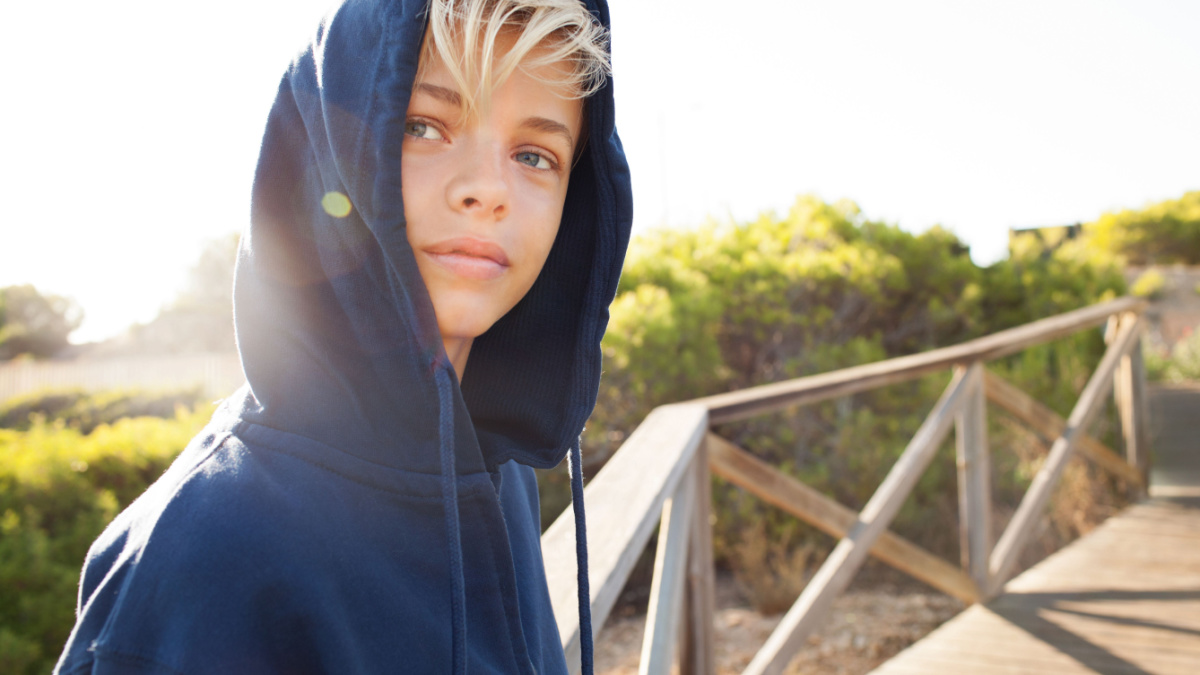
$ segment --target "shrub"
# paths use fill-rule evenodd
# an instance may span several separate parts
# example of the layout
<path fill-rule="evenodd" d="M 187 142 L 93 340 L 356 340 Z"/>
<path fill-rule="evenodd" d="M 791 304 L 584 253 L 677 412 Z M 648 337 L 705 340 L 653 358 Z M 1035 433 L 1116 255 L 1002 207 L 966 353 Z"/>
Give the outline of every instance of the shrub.
<path fill-rule="evenodd" d="M 0 573 L 0 673 L 43 673 L 51 670 L 73 624 L 79 574 L 88 547 L 111 519 L 159 476 L 209 418 L 212 408 L 204 405 L 193 412 L 179 407 L 172 418 L 128 418 L 97 426 L 89 435 L 59 422 L 36 419 L 26 431 L 0 429 Z"/>
<path fill-rule="evenodd" d="M 792 543 L 791 538 L 784 536 L 773 536 L 768 532 L 765 521 L 759 520 L 742 532 L 729 561 L 740 589 L 753 606 L 763 613 L 770 614 L 780 613 L 789 609 L 803 590 L 812 573 L 810 563 L 816 547 L 810 542 Z M 800 529 L 793 526 L 793 531 Z"/>
<path fill-rule="evenodd" d="M 1105 214 L 1095 222 L 1085 226 L 1094 248 L 1124 257 L 1130 265 L 1165 264 L 1200 264 L 1200 191 L 1192 191 L 1175 200 L 1168 200 L 1148 206 L 1140 210 L 1126 210 Z"/>
<path fill-rule="evenodd" d="M 1158 299 L 1162 297 L 1166 290 L 1167 283 L 1165 278 L 1159 270 L 1151 269 L 1141 274 L 1133 284 L 1130 289 L 1131 294 L 1150 299 Z"/>
<path fill-rule="evenodd" d="M 955 343 L 1118 296 L 1126 290 L 1116 256 L 1069 241 L 1052 253 L 1015 251 L 1010 259 L 984 269 L 972 264 L 966 247 L 953 235 L 937 227 L 918 236 L 864 217 L 855 205 L 801 197 L 785 218 L 766 215 L 746 224 L 711 223 L 691 231 L 651 232 L 632 243 L 604 342 L 605 370 L 596 410 L 584 435 L 585 462 L 594 468 L 610 455 L 655 405 L 828 371 Z M 899 456 L 949 380 L 949 373 L 940 374 L 766 417 L 721 426 L 717 432 L 787 473 L 853 508 L 862 507 Z M 794 594 L 780 571 L 800 569 L 829 548 L 831 540 L 741 490 L 718 481 L 714 483 L 714 552 L 719 563 L 733 570 L 752 599 L 768 608 Z M 1104 349 L 1100 331 L 1090 331 L 1009 357 L 991 366 L 1030 394 L 1066 416 Z M 895 529 L 945 556 L 957 558 L 957 502 L 952 440 L 946 443 L 898 515 Z M 1022 453 L 994 451 L 997 502 L 1016 504 L 1040 459 L 1031 445 Z M 557 514 L 566 504 L 565 480 L 549 479 L 561 488 L 543 495 L 544 514 Z M 993 414 L 992 447 L 1026 440 Z M 1095 502 L 1063 501 L 1062 512 Z"/>

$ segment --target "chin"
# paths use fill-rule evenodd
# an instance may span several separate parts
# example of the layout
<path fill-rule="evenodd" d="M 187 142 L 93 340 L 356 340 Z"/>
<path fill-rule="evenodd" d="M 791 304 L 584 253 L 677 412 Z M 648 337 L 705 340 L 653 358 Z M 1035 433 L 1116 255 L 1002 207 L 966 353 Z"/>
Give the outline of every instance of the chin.
<path fill-rule="evenodd" d="M 452 293 L 435 293 L 432 299 L 440 333 L 444 338 L 471 339 L 478 337 L 491 328 L 511 307 L 502 299 L 489 294 L 454 292 Z"/>
<path fill-rule="evenodd" d="M 438 320 L 439 331 L 443 338 L 473 339 L 481 335 L 489 329 L 496 322 L 492 320 L 481 320 L 477 317 L 452 317 L 445 321 Z"/>

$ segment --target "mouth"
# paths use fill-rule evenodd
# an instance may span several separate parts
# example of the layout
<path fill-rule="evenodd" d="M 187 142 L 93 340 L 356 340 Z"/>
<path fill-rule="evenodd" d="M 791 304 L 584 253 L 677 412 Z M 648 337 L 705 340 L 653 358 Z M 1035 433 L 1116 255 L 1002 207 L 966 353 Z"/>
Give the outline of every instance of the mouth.
<path fill-rule="evenodd" d="M 502 275 L 511 264 L 502 247 L 492 242 L 468 237 L 460 237 L 442 241 L 424 248 L 424 252 L 434 261 L 456 275 L 469 279 L 482 280 L 494 279 Z"/>

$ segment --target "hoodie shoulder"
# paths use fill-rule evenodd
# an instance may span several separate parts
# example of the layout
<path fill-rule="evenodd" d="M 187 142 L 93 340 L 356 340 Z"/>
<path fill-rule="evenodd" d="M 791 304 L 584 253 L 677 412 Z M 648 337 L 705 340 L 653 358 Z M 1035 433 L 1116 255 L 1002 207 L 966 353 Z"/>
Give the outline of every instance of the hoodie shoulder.
<path fill-rule="evenodd" d="M 275 655 L 270 633 L 283 617 L 291 590 L 288 577 L 275 571 L 288 558 L 279 556 L 295 525 L 283 510 L 270 508 L 275 489 L 259 470 L 247 465 L 246 447 L 227 433 L 203 453 L 184 453 L 161 479 L 112 523 L 90 550 L 81 584 L 79 618 L 58 671 L 69 674 L 90 663 L 124 672 L 189 673 L 229 667 L 229 672 L 254 672 L 286 665 L 274 658 L 303 645 L 303 626 L 289 625 L 288 648 Z"/>
<path fill-rule="evenodd" d="M 348 460 L 326 467 L 330 449 L 292 434 L 246 425 L 182 456 L 163 478 L 114 522 L 94 546 L 84 570 L 78 621 L 57 672 L 88 672 L 87 664 L 104 663 L 134 672 L 384 672 L 401 658 L 427 672 L 449 671 L 451 610 L 443 600 L 450 594 L 439 482 L 437 475 L 414 474 Z M 486 523 L 497 493 L 487 473 L 458 477 L 464 507 L 478 515 L 466 536 L 480 549 L 499 550 L 500 513 Z M 480 607 L 479 614 L 497 627 L 494 637 L 509 641 L 503 608 Z"/>

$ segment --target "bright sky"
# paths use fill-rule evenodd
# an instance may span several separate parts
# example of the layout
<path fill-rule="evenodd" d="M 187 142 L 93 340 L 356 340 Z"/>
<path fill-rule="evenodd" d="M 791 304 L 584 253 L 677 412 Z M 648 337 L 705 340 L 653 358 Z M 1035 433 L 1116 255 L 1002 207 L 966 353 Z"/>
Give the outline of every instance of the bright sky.
<path fill-rule="evenodd" d="M 867 214 L 917 232 L 941 223 L 969 243 L 977 263 L 1003 258 L 1008 228 L 1090 221 L 1105 211 L 1171 198 L 1200 186 L 1200 5 L 1180 0 L 1011 1 L 1006 3 L 764 0 L 611 0 L 619 128 L 633 168 L 637 229 L 688 226 L 709 217 L 747 219 L 766 209 L 784 213 L 797 194 L 813 192 L 829 200 L 853 198 Z M 148 321 L 173 298 L 205 241 L 242 228 L 248 216 L 249 190 L 264 121 L 285 65 L 314 28 L 330 0 L 208 0 L 199 4 L 140 0 L 9 3 L 2 12 L 7 35 L 0 42 L 4 95 L 0 116 L 0 176 L 5 190 L 0 225 L 0 286 L 23 283 L 77 299 L 88 315 L 75 341 L 112 336 L 134 321 Z"/>

